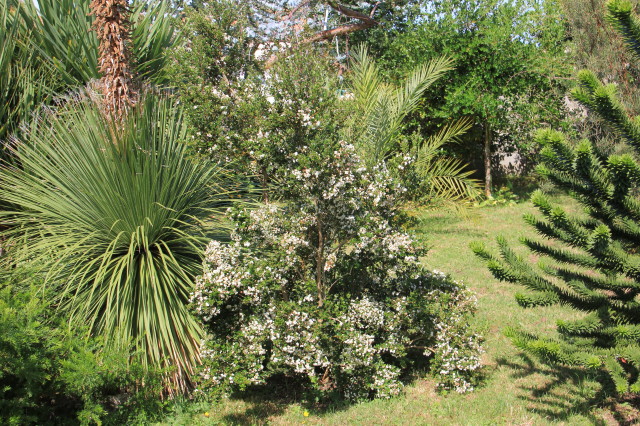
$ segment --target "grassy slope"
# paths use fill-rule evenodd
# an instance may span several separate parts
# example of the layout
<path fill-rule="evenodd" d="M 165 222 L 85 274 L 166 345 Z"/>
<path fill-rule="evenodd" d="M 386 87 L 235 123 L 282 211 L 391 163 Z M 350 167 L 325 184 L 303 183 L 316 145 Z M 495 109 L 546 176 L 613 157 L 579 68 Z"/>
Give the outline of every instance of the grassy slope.
<path fill-rule="evenodd" d="M 274 424 L 447 424 L 473 425 L 496 424 L 598 424 L 615 422 L 612 413 L 593 407 L 593 399 L 598 387 L 596 382 L 586 377 L 579 371 L 569 369 L 555 370 L 542 366 L 514 348 L 500 332 L 504 327 L 522 325 L 532 332 L 552 332 L 557 318 L 571 318 L 574 314 L 566 309 L 555 307 L 527 310 L 518 307 L 513 296 L 518 289 L 515 285 L 496 282 L 479 260 L 474 257 L 468 247 L 469 241 L 478 240 L 494 245 L 495 235 L 502 234 L 515 244 L 519 236 L 533 233 L 523 225 L 522 214 L 536 210 L 528 202 L 513 206 L 476 209 L 467 220 L 440 213 L 424 213 L 422 228 L 429 237 L 431 249 L 425 263 L 430 268 L 445 271 L 464 282 L 476 291 L 479 301 L 477 325 L 486 337 L 486 350 L 485 359 L 487 379 L 477 391 L 468 395 L 436 395 L 432 381 L 420 380 L 407 387 L 405 395 L 392 400 L 371 402 L 320 411 L 268 396 L 255 395 L 241 399 L 231 399 L 211 407 L 203 407 L 202 413 L 208 410 L 209 418 L 201 414 L 176 416 L 171 423 L 206 424 L 230 423 L 251 424 L 268 422 Z M 309 417 L 303 416 L 308 409 Z"/>

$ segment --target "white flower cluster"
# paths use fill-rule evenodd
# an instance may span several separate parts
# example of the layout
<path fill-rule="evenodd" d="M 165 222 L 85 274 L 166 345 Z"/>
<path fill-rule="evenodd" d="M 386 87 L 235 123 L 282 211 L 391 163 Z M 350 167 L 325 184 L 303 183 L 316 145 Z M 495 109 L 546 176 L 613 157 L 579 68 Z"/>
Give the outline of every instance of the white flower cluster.
<path fill-rule="evenodd" d="M 373 377 L 372 389 L 376 389 L 378 398 L 388 399 L 399 395 L 403 389 L 403 385 L 399 378 L 401 372 L 399 368 L 388 364 L 383 364 L 380 368 L 376 369 L 376 373 Z"/>
<path fill-rule="evenodd" d="M 309 108 L 305 109 L 301 109 L 296 112 L 301 122 L 304 127 L 308 127 L 314 129 L 320 127 L 321 122 L 318 120 L 313 120 L 313 112 Z"/>
<path fill-rule="evenodd" d="M 268 59 L 271 55 L 280 52 L 287 50 L 291 47 L 290 43 L 284 42 L 265 42 L 258 45 L 254 53 L 255 60 L 262 61 Z"/>
<path fill-rule="evenodd" d="M 474 294 L 462 285 L 454 281 L 448 280 L 446 274 L 436 270 L 431 273 L 430 277 L 435 279 L 451 291 L 447 293 L 448 300 L 442 303 L 448 305 L 446 310 L 447 316 L 437 319 L 435 323 L 436 335 L 435 354 L 436 374 L 439 378 L 438 387 L 444 390 L 454 390 L 459 393 L 466 393 L 474 390 L 472 379 L 477 371 L 482 367 L 481 356 L 484 351 L 482 344 L 482 336 L 469 331 L 468 315 L 477 309 L 477 300 Z M 432 291 L 430 296 L 437 300 L 441 300 L 444 293 L 440 291 Z"/>
<path fill-rule="evenodd" d="M 196 313 L 206 321 L 210 321 L 215 316 L 220 313 L 220 304 L 227 301 L 234 295 L 243 292 L 256 300 L 258 296 L 255 287 L 244 288 L 243 280 L 249 278 L 249 273 L 247 269 L 239 268 L 238 265 L 241 260 L 241 248 L 236 244 L 226 245 L 216 241 L 211 241 L 206 249 L 203 275 L 196 280 L 195 288 L 190 297 L 190 302 L 195 308 Z M 210 283 L 215 283 L 214 287 Z M 218 303 L 213 303 L 214 299 Z"/>
<path fill-rule="evenodd" d="M 441 389 L 452 389 L 459 393 L 466 393 L 474 390 L 472 383 L 468 380 L 471 374 L 482 367 L 480 355 L 484 352 L 481 343 L 481 339 L 479 335 L 475 334 L 468 334 L 460 330 L 459 324 L 454 321 L 443 323 L 436 323 L 436 345 L 435 349 L 440 359 L 439 370 L 437 374 L 440 378 L 438 385 Z M 453 344 L 454 337 L 459 341 Z"/>
<path fill-rule="evenodd" d="M 347 316 L 346 321 L 357 327 L 364 329 L 379 329 L 383 327 L 385 322 L 385 318 L 384 314 L 385 310 L 382 304 L 366 296 L 361 299 L 353 302 L 350 305 Z"/>
<path fill-rule="evenodd" d="M 432 356 L 443 389 L 471 390 L 474 372 L 479 366 L 480 340 L 466 331 L 469 313 L 475 308 L 470 292 L 443 273 L 424 271 L 417 260 L 423 251 L 397 224 L 395 198 L 399 190 L 383 167 L 371 173 L 364 169 L 352 146 L 340 142 L 331 157 L 319 165 L 313 163 L 310 148 L 302 145 L 285 157 L 291 166 L 287 176 L 295 183 L 290 189 L 297 202 L 282 206 L 266 204 L 256 209 L 234 213 L 237 227 L 229 244 L 211 243 L 207 249 L 203 274 L 197 281 L 191 300 L 194 312 L 209 324 L 211 334 L 203 348 L 202 386 L 240 386 L 262 382 L 272 374 L 304 375 L 318 390 L 337 389 L 348 399 L 389 398 L 401 392 L 403 386 L 400 377 L 420 357 Z"/>
<path fill-rule="evenodd" d="M 273 362 L 281 361 L 283 364 L 292 368 L 294 372 L 306 374 L 310 377 L 315 376 L 316 368 L 328 367 L 330 363 L 327 356 L 320 346 L 320 336 L 314 330 L 317 324 L 315 319 L 311 317 L 308 313 L 294 310 L 288 316 L 285 322 L 287 334 L 280 339 L 276 340 L 274 344 L 276 350 L 272 359 Z"/>

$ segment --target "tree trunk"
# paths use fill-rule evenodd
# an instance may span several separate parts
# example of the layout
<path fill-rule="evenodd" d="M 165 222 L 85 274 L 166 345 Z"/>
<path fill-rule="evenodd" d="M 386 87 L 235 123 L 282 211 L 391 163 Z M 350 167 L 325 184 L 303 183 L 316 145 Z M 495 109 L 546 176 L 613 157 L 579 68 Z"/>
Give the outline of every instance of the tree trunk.
<path fill-rule="evenodd" d="M 138 99 L 138 92 L 135 87 L 134 72 L 131 63 L 131 45 L 132 41 L 129 4 L 127 0 L 92 0 L 90 4 L 91 13 L 95 18 L 93 25 L 99 44 L 99 55 L 98 62 L 106 112 L 111 116 L 119 118 L 126 113 L 127 108 L 136 104 Z"/>
<path fill-rule="evenodd" d="M 324 302 L 325 294 L 324 281 L 325 273 L 324 269 L 326 261 L 324 254 L 324 236 L 322 228 L 322 223 L 320 218 L 318 215 L 317 220 L 318 242 L 318 246 L 316 256 L 316 280 L 318 299 L 318 307 L 322 307 Z"/>
<path fill-rule="evenodd" d="M 484 156 L 485 178 L 485 194 L 487 198 L 491 198 L 492 196 L 491 188 L 492 184 L 491 165 L 491 129 L 489 123 L 485 121 L 484 150 Z"/>

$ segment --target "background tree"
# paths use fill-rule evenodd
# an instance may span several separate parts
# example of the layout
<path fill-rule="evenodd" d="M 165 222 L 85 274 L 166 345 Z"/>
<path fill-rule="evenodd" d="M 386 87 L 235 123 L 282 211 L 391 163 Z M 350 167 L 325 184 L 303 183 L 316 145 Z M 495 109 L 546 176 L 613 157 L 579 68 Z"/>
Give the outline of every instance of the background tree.
<path fill-rule="evenodd" d="M 549 241 L 525 239 L 524 243 L 532 252 L 552 261 L 541 261 L 538 268 L 534 268 L 510 249 L 503 239 L 499 239 L 500 257 L 493 256 L 480 243 L 473 246 L 475 253 L 488 261 L 488 267 L 497 279 L 522 284 L 529 291 L 516 295 L 517 302 L 525 307 L 558 304 L 568 305 L 586 314 L 575 321 L 558 321 L 557 326 L 560 338 L 556 340 L 516 330 L 508 331 L 517 347 L 538 355 L 547 362 L 581 366 L 606 372 L 607 382 L 619 393 L 640 392 L 640 307 L 636 299 L 640 292 L 640 280 L 638 248 L 640 244 L 640 200 L 637 195 L 640 184 L 640 166 L 635 155 L 606 155 L 587 139 L 574 146 L 559 132 L 546 130 L 538 133 L 538 140 L 544 147 L 541 155 L 544 161 L 538 170 L 555 185 L 570 194 L 584 209 L 584 215 L 573 216 L 559 206 L 554 206 L 542 192 L 536 192 L 531 199 L 544 217 L 527 216 L 525 220 Z M 637 118 L 630 118 L 618 98 L 617 87 L 613 84 L 603 85 L 591 71 L 583 71 L 577 76 L 580 84 L 573 92 L 574 98 L 604 121 L 613 131 L 618 143 L 626 144 L 636 155 L 640 153 L 640 127 Z M 632 12 L 631 1 L 615 0 L 608 3 L 608 16 L 634 54 L 640 54 L 640 21 Z"/>
<path fill-rule="evenodd" d="M 390 70 L 389 78 L 396 78 L 438 54 L 452 57 L 457 69 L 426 92 L 423 100 L 425 107 L 419 115 L 414 117 L 414 123 L 429 132 L 444 121 L 469 116 L 475 125 L 465 141 L 472 146 L 470 158 L 483 158 L 484 179 L 486 195 L 490 196 L 494 166 L 491 159 L 496 152 L 503 153 L 516 149 L 522 154 L 527 154 L 526 142 L 529 123 L 533 121 L 554 124 L 561 105 L 560 100 L 548 94 L 559 85 L 559 79 L 567 73 L 563 50 L 564 29 L 560 21 L 559 11 L 554 3 L 524 0 L 506 2 L 494 0 L 456 0 L 452 1 L 431 1 L 422 7 L 413 23 L 400 26 L 386 34 L 374 36 L 380 41 L 371 46 L 373 52 L 377 54 L 384 69 Z"/>
<path fill-rule="evenodd" d="M 291 1 L 261 0 L 252 0 L 244 3 L 252 10 L 252 20 L 255 24 L 262 23 L 264 28 L 269 28 L 270 39 L 286 38 L 288 42 L 287 48 L 266 58 L 266 68 L 271 67 L 275 61 L 292 50 L 308 44 L 327 42 L 329 47 L 335 42 L 335 57 L 345 59 L 350 49 L 350 37 L 355 34 L 363 34 L 357 38 L 360 42 L 366 39 L 367 35 L 372 28 L 383 26 L 391 27 L 398 23 L 408 21 L 407 11 L 414 10 L 419 7 L 420 2 L 415 0 L 375 1 L 369 0 L 365 1 L 345 0 L 340 1 L 328 0 L 297 0 Z M 201 6 L 207 2 L 195 1 L 191 5 Z"/>
<path fill-rule="evenodd" d="M 569 56 L 579 69 L 590 69 L 603 83 L 616 83 L 620 95 L 620 99 L 626 111 L 631 115 L 640 114 L 640 94 L 637 89 L 640 85 L 640 70 L 633 55 L 624 45 L 624 41 L 620 35 L 606 18 L 605 0 L 578 1 L 574 0 L 561 0 L 562 13 L 567 23 L 567 30 L 570 42 L 566 45 L 570 49 Z M 567 103 L 578 132 L 607 151 L 624 149 L 606 130 L 606 125 L 594 114 L 590 114 L 567 98 Z M 637 2 L 633 2 L 634 8 L 637 9 Z"/>

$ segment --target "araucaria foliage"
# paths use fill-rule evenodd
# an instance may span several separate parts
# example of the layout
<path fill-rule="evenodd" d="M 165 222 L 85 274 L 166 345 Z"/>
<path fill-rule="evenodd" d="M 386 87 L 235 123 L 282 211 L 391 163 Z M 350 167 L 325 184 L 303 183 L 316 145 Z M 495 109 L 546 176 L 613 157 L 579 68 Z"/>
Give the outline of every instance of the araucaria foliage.
<path fill-rule="evenodd" d="M 475 300 L 465 287 L 439 272 L 428 273 L 420 265 L 419 258 L 424 252 L 409 234 L 401 230 L 397 198 L 402 191 L 383 167 L 369 173 L 356 154 L 354 147 L 342 142 L 324 141 L 324 148 L 304 146 L 284 155 L 288 171 L 282 177 L 291 189 L 287 205 L 265 204 L 258 209 L 235 211 L 236 228 L 230 244 L 212 242 L 207 249 L 204 273 L 197 281 L 196 289 L 191 298 L 194 310 L 206 325 L 209 335 L 203 342 L 199 390 L 222 393 L 252 384 L 259 384 L 276 375 L 305 378 L 309 388 L 324 394 L 336 393 L 352 400 L 374 397 L 387 398 L 399 394 L 410 370 L 430 358 L 442 388 L 465 392 L 472 389 L 480 363 L 480 337 L 469 330 L 468 321 L 475 308 Z"/>
<path fill-rule="evenodd" d="M 477 254 L 487 260 L 489 268 L 498 279 L 520 283 L 530 291 L 516 296 L 519 303 L 526 307 L 564 303 L 586 314 L 576 321 L 558 321 L 559 340 L 538 337 L 516 330 L 509 331 L 517 346 L 539 355 L 547 362 L 581 366 L 606 372 L 607 383 L 619 393 L 640 393 L 640 306 L 637 301 L 640 290 L 640 200 L 637 193 L 640 183 L 640 165 L 633 155 L 605 155 L 591 142 L 584 140 L 573 146 L 558 132 L 546 130 L 539 133 L 537 139 L 544 147 L 542 151 L 543 164 L 538 169 L 558 187 L 566 191 L 584 207 L 584 216 L 574 217 L 558 206 L 553 206 L 542 192 L 535 193 L 532 200 L 544 217 L 527 216 L 526 221 L 550 242 L 525 238 L 524 244 L 536 254 L 551 258 L 552 262 L 534 268 L 511 250 L 503 240 L 499 240 L 501 257 L 495 257 L 479 244 L 474 247 Z M 584 71 L 578 75 L 580 86 L 573 91 L 574 98 L 606 122 L 619 140 L 640 155 L 640 125 L 637 119 L 629 119 L 617 97 L 615 84 L 602 85 L 592 72 Z M 632 13 L 630 1 L 615 0 L 608 3 L 609 17 L 636 54 L 640 53 L 640 21 Z"/>

